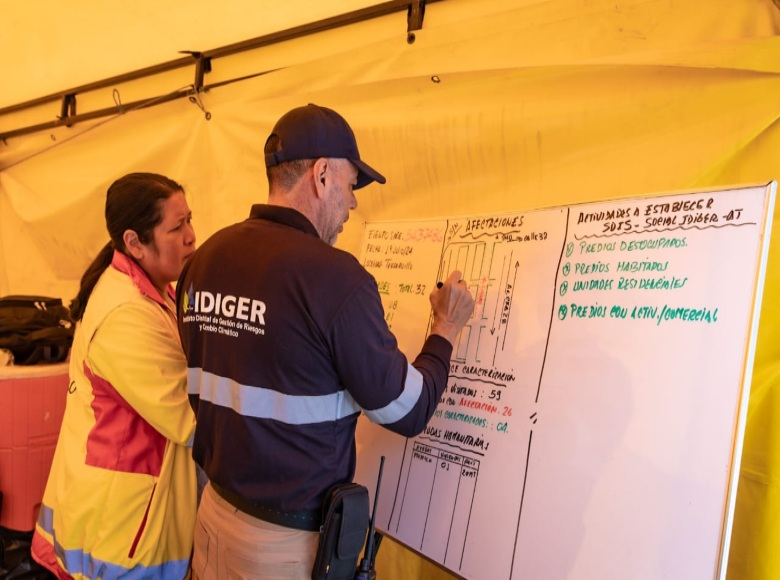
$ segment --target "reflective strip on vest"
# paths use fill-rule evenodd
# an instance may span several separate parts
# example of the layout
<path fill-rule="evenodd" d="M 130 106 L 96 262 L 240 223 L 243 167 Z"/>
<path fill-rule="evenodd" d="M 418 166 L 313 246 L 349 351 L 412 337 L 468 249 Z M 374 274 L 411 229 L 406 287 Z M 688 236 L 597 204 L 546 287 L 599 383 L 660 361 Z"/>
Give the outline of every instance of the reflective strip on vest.
<path fill-rule="evenodd" d="M 53 522 L 54 517 L 52 509 L 44 504 L 39 511 L 38 523 L 45 532 L 52 536 L 54 544 L 51 548 L 64 565 L 68 574 L 75 578 L 100 578 L 104 580 L 114 580 L 120 578 L 124 580 L 165 580 L 171 578 L 185 578 L 191 564 L 189 559 L 167 561 L 158 565 L 146 566 L 138 564 L 129 569 L 121 565 L 101 560 L 80 548 L 74 548 L 66 549 L 58 543 L 54 537 Z M 106 542 L 113 542 L 115 538 L 107 538 Z M 45 545 L 50 545 L 46 539 Z"/>
<path fill-rule="evenodd" d="M 382 408 L 371 410 L 363 410 L 346 390 L 324 395 L 309 396 L 303 395 L 289 395 L 265 388 L 243 385 L 231 379 L 206 372 L 199 368 L 188 368 L 188 387 L 190 395 L 197 395 L 202 400 L 218 406 L 229 408 L 243 416 L 265 419 L 270 419 L 293 425 L 312 424 L 338 420 L 361 411 L 374 423 L 383 424 L 393 423 L 405 417 L 419 400 L 422 391 L 423 379 L 421 373 L 409 364 L 404 388 L 400 396 Z"/>

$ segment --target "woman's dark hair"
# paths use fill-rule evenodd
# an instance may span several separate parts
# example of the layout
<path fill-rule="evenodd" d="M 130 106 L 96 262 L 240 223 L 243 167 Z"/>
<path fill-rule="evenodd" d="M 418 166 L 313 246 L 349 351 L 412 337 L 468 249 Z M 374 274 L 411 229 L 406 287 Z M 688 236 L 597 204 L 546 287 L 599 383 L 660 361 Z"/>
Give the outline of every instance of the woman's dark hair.
<path fill-rule="evenodd" d="M 140 242 L 147 245 L 152 240 L 153 230 L 162 220 L 161 203 L 177 192 L 183 192 L 182 186 L 167 177 L 152 173 L 132 173 L 119 178 L 108 188 L 105 209 L 106 226 L 111 240 L 99 253 L 82 276 L 78 293 L 70 305 L 71 318 L 75 322 L 81 320 L 89 298 L 100 276 L 111 263 L 114 250 L 128 254 L 123 238 L 124 232 L 130 229 L 136 233 Z"/>

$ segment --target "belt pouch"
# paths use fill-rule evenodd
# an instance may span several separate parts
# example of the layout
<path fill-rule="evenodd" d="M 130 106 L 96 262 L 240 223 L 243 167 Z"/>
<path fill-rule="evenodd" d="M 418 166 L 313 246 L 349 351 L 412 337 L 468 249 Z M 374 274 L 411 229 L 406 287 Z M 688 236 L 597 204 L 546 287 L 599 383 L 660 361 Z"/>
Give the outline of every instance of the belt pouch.
<path fill-rule="evenodd" d="M 336 485 L 327 492 L 323 509 L 323 523 L 320 531 L 318 548 L 312 573 L 312 580 L 353 580 L 356 571 L 358 558 L 365 541 L 370 519 L 369 514 L 369 499 L 367 487 L 354 483 Z"/>

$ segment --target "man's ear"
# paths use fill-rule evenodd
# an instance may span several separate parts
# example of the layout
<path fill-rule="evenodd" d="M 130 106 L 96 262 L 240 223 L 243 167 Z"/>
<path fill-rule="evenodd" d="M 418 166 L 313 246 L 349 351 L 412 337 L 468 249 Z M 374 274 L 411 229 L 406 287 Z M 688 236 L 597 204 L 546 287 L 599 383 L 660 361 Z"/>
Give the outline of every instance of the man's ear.
<path fill-rule="evenodd" d="M 328 175 L 329 167 L 328 159 L 324 158 L 320 158 L 315 161 L 312 174 L 317 195 L 320 198 L 325 197 L 326 181 L 330 176 Z"/>
<path fill-rule="evenodd" d="M 140 261 L 144 255 L 144 248 L 139 239 L 135 231 L 129 229 L 124 232 L 123 237 L 124 244 L 127 250 L 136 261 Z"/>

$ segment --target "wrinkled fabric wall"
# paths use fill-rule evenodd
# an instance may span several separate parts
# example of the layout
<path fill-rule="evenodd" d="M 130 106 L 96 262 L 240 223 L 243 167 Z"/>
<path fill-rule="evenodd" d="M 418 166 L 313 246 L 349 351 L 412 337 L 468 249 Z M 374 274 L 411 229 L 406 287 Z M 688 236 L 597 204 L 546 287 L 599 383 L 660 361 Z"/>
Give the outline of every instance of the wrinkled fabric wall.
<path fill-rule="evenodd" d="M 335 108 L 353 124 L 363 157 L 389 178 L 385 186 L 373 185 L 359 192 L 358 205 L 337 244 L 356 253 L 365 221 L 492 213 L 671 191 L 768 181 L 780 178 L 780 9 L 770 0 L 721 0 L 685 2 L 672 0 L 583 0 L 515 1 L 447 0 L 427 6 L 423 28 L 413 44 L 407 43 L 405 15 L 399 14 L 239 55 L 226 65 L 242 72 L 278 70 L 201 94 L 202 105 L 211 115 L 184 99 L 107 119 L 0 142 L 0 295 L 14 293 L 47 294 L 72 299 L 84 268 L 107 240 L 102 215 L 106 188 L 118 175 L 137 170 L 162 172 L 185 185 L 200 242 L 221 227 L 246 217 L 250 204 L 267 199 L 261 147 L 274 121 L 289 108 L 311 102 Z M 780 513 L 772 507 L 780 498 L 780 441 L 774 441 L 772 425 L 780 420 L 780 306 L 780 204 L 775 212 L 734 524 L 728 578 L 739 580 L 780 577 Z M 379 551 L 380 578 L 448 578 L 449 574 L 388 540 Z M 157 78 L 160 96 L 181 87 Z M 215 61 L 213 76 L 220 74 L 221 61 Z"/>

